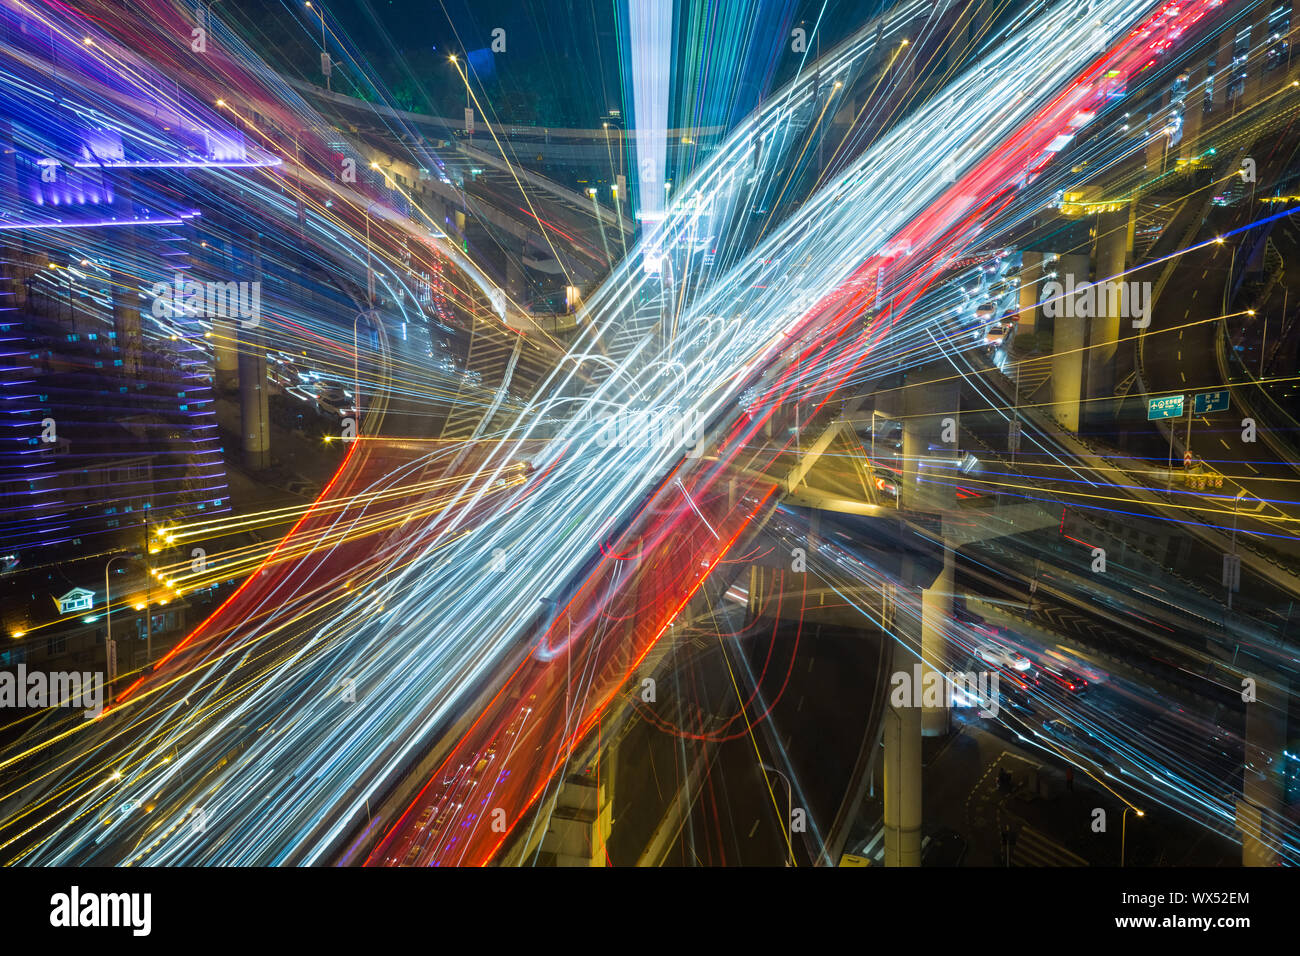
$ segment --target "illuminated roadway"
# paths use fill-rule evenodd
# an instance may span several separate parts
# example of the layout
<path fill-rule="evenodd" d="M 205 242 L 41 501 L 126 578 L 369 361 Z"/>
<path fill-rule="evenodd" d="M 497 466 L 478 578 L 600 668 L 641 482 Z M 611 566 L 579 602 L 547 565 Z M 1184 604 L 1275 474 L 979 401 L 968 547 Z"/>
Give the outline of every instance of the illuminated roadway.
<path fill-rule="evenodd" d="M 71 821 L 27 860 L 175 863 L 320 862 L 366 819 L 368 799 L 428 748 L 433 734 L 459 718 L 465 690 L 495 684 L 504 664 L 512 674 L 372 858 L 376 862 L 487 863 L 507 836 L 485 824 L 485 810 L 501 807 L 509 828 L 516 825 L 641 656 L 749 522 L 772 503 L 773 488 L 722 486 L 751 437 L 795 382 L 783 372 L 756 414 L 737 417 L 736 396 L 810 328 L 798 371 L 826 396 L 869 355 L 923 345 L 927 316 L 908 308 L 991 217 L 1023 195 L 1025 185 L 1050 159 L 1056 142 L 1086 122 L 1104 95 L 1108 72 L 1133 72 L 1150 56 L 1169 22 L 1158 14 L 1146 32 L 1126 32 L 1152 5 L 1114 2 L 1095 5 L 1113 50 L 1095 63 L 1097 26 L 1063 5 L 1047 12 L 886 135 L 724 275 L 716 276 L 680 311 L 670 359 L 641 348 L 628 359 L 638 376 L 612 375 L 584 397 L 594 406 L 645 409 L 669 422 L 692 416 L 711 424 L 707 455 L 683 459 L 679 448 L 602 447 L 589 420 L 566 419 L 546 435 L 551 408 L 545 403 L 499 438 L 430 522 L 405 529 L 388 565 L 382 581 L 332 615 L 347 635 L 305 672 L 293 668 L 291 694 L 271 679 L 249 689 L 208 685 L 190 701 L 185 677 L 159 696 L 149 732 L 119 778 L 82 780 L 61 800 L 109 810 Z M 746 123 L 680 191 L 676 213 L 645 245 L 678 258 L 698 204 L 712 202 L 719 168 L 738 180 L 752 154 L 753 127 Z M 619 322 L 646 279 L 635 254 L 588 304 L 594 330 Z M 894 292 L 889 310 L 858 329 L 882 274 Z M 943 150 L 961 157 L 959 181 L 950 185 L 926 160 Z M 775 96 L 760 118 L 775 131 L 799 103 Z M 202 801 L 205 829 L 189 828 L 197 779 L 211 780 Z M 252 729 L 218 766 L 210 761 L 239 725 Z M 626 637 L 609 623 L 647 607 L 650 611 Z M 189 721 L 180 709 L 218 706 L 223 720 Z M 340 680 L 352 679 L 361 710 L 341 699 Z M 837 80 L 835 54 L 819 72 L 823 86 Z M 1180 23 L 1213 7 L 1193 3 L 1180 7 Z M 548 394 L 560 395 L 573 371 L 559 372 Z M 569 675 L 568 664 L 586 659 L 586 674 Z M 633 555 L 641 557 L 636 575 L 621 567 Z M 492 571 L 504 550 L 508 574 Z"/>

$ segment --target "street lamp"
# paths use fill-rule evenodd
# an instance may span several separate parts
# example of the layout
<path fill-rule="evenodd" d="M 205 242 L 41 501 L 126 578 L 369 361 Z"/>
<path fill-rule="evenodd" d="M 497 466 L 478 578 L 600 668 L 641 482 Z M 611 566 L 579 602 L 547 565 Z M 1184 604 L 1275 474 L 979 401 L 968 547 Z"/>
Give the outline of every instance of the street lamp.
<path fill-rule="evenodd" d="M 323 11 L 314 7 L 310 0 L 305 1 L 305 7 L 314 11 L 320 19 L 322 30 L 322 37 L 321 46 L 322 50 L 321 57 L 322 72 L 326 80 L 327 90 L 331 90 L 331 62 L 330 55 L 327 49 L 326 32 L 326 26 L 324 18 Z"/>
<path fill-rule="evenodd" d="M 367 318 L 368 322 L 377 329 L 378 322 L 372 302 L 371 308 L 359 312 L 354 319 L 353 330 L 354 360 L 354 378 L 353 411 L 357 419 L 357 423 L 359 427 L 361 409 L 360 400 L 359 371 L 358 323 L 363 316 Z"/>
<path fill-rule="evenodd" d="M 1126 835 L 1126 820 L 1127 814 L 1131 809 L 1140 817 L 1144 817 L 1144 812 L 1134 807 L 1130 807 L 1126 806 L 1122 815 L 1121 855 L 1121 867 L 1125 867 Z"/>
<path fill-rule="evenodd" d="M 1242 498 L 1249 495 L 1248 489 L 1242 488 L 1234 498 L 1232 535 L 1231 533 L 1231 563 L 1226 577 L 1227 597 L 1227 609 L 1231 611 L 1234 577 L 1236 572 L 1237 550 L 1236 542 L 1239 504 Z"/>
<path fill-rule="evenodd" d="M 760 764 L 763 770 L 777 775 L 784 781 L 787 791 L 787 814 L 786 823 L 784 827 L 789 857 L 786 866 L 794 866 L 792 839 L 790 828 L 792 821 L 793 804 L 792 797 L 792 787 L 790 781 L 783 772 L 765 763 Z"/>
<path fill-rule="evenodd" d="M 114 561 L 128 559 L 130 555 L 120 555 L 109 559 L 105 566 L 105 600 L 106 622 L 106 665 L 108 681 L 110 685 L 116 676 L 115 657 L 115 646 L 112 638 L 111 623 L 111 605 L 109 570 Z"/>
<path fill-rule="evenodd" d="M 133 554 L 113 556 L 106 563 L 105 568 L 106 664 L 108 671 L 108 680 L 110 684 L 116 677 L 115 656 L 115 645 L 112 638 L 111 621 L 110 568 L 115 561 L 126 560 L 137 560 Z M 146 576 L 146 593 L 144 605 L 133 605 L 135 610 L 144 610 L 146 615 L 146 662 L 152 659 L 152 613 L 149 606 L 151 601 L 151 587 Z"/>
<path fill-rule="evenodd" d="M 370 215 L 372 207 L 378 204 L 378 200 L 372 200 L 367 204 L 365 212 L 366 240 L 367 282 L 368 308 L 373 310 L 375 297 L 374 278 L 372 268 L 370 228 Z M 378 162 L 371 162 L 370 167 L 375 170 L 381 170 Z"/>
<path fill-rule="evenodd" d="M 210 34 L 211 28 L 212 5 L 220 0 L 200 0 L 201 16 L 203 26 Z"/>

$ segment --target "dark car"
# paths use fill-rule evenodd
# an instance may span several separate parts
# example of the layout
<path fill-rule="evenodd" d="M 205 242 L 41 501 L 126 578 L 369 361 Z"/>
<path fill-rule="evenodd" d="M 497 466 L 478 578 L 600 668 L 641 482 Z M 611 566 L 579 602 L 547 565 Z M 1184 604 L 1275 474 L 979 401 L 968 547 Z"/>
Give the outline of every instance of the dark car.
<path fill-rule="evenodd" d="M 968 841 L 953 829 L 945 827 L 939 827 L 927 835 L 923 843 L 921 864 L 925 867 L 956 867 L 960 865 L 966 853 L 968 845 Z"/>
<path fill-rule="evenodd" d="M 1028 693 L 1023 689 L 1014 685 L 1001 689 L 1001 705 L 1014 712 L 1026 715 L 1034 715 L 1035 711 Z"/>
<path fill-rule="evenodd" d="M 1041 683 L 1075 695 L 1080 695 L 1086 693 L 1088 689 L 1088 681 L 1076 672 L 1062 668 L 1049 667 L 1040 665 L 1038 671 Z"/>

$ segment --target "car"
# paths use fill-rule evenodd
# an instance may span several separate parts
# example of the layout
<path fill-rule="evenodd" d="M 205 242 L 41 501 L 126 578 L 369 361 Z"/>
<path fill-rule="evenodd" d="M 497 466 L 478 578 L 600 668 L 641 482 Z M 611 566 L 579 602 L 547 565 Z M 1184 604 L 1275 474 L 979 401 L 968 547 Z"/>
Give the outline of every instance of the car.
<path fill-rule="evenodd" d="M 268 377 L 271 382 L 283 390 L 297 387 L 301 385 L 301 378 L 296 368 L 291 364 L 280 362 L 270 363 L 268 369 Z"/>
<path fill-rule="evenodd" d="M 1104 747 L 1089 733 L 1060 718 L 1044 721 L 1043 728 L 1046 736 L 1051 737 L 1067 751 L 1090 759 L 1103 768 L 1113 766 L 1113 760 L 1109 751 Z"/>
<path fill-rule="evenodd" d="M 988 643 L 984 643 L 977 647 L 975 653 L 976 657 L 986 663 L 1004 667 L 1022 674 L 1032 671 L 1032 662 L 1025 656 L 1003 645 Z"/>
<path fill-rule="evenodd" d="M 1013 684 L 1009 687 L 1002 688 L 1000 705 L 1014 712 L 1031 717 L 1036 713 L 1030 698 L 1024 689 Z"/>
<path fill-rule="evenodd" d="M 986 331 L 984 341 L 987 346 L 996 347 L 1000 347 L 1004 345 L 1007 336 L 1010 334 L 1012 327 L 1010 323 L 996 323 L 989 326 Z"/>
<path fill-rule="evenodd" d="M 927 867 L 955 867 L 960 865 L 968 849 L 968 841 L 956 831 L 947 827 L 941 827 L 926 835 L 923 841 L 921 865 Z"/>
<path fill-rule="evenodd" d="M 317 403 L 322 412 L 342 416 L 355 415 L 355 408 L 350 394 L 336 383 L 323 382 L 318 386 L 317 395 Z"/>
<path fill-rule="evenodd" d="M 1084 677 L 1069 669 L 1052 666 L 1040 665 L 1038 671 L 1048 686 L 1076 695 L 1080 695 L 1086 693 L 1088 689 L 1088 682 Z"/>

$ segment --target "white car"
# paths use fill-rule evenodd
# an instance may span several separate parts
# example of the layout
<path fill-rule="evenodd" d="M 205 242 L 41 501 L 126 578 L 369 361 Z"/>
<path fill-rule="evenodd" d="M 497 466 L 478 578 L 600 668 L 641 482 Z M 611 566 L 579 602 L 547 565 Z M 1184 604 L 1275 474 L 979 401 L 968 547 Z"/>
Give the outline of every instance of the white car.
<path fill-rule="evenodd" d="M 1011 649 L 999 645 L 985 644 L 976 648 L 976 657 L 987 663 L 1002 667 L 1022 673 L 1031 670 L 1031 662 L 1028 658 Z"/>
<path fill-rule="evenodd" d="M 322 385 L 317 394 L 317 403 L 319 408 L 327 414 L 342 416 L 350 416 L 355 414 L 355 405 L 350 394 L 340 386 L 331 383 Z"/>

